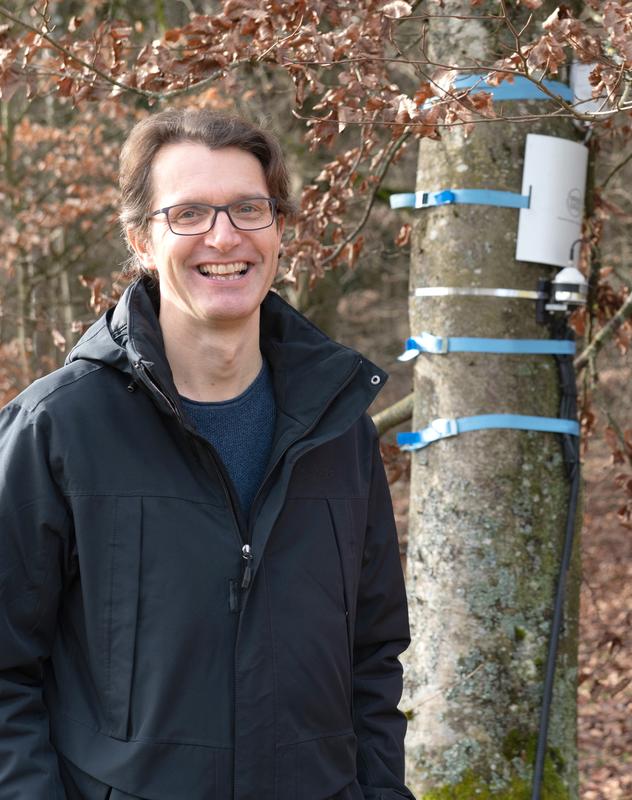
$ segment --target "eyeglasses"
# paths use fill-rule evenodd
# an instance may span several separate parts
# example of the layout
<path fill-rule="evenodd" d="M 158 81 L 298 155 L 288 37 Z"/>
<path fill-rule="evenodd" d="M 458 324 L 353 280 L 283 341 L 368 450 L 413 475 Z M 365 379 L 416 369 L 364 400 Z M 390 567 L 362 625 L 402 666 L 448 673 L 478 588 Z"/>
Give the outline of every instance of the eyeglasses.
<path fill-rule="evenodd" d="M 209 232 L 213 227 L 220 211 L 224 211 L 235 229 L 252 231 L 270 227 L 276 218 L 276 198 L 255 197 L 242 199 L 226 205 L 216 205 L 197 203 L 191 203 L 179 204 L 159 209 L 149 214 L 148 220 L 160 214 L 165 214 L 171 232 L 178 235 L 197 235 Z"/>

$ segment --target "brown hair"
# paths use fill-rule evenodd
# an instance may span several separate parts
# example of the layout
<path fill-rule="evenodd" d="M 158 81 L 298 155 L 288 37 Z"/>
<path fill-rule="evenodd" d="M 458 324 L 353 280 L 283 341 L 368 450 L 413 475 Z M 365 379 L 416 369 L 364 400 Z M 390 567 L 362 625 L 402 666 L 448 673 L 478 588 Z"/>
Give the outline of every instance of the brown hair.
<path fill-rule="evenodd" d="M 148 233 L 147 216 L 151 209 L 153 191 L 151 173 L 154 158 L 161 147 L 168 144 L 182 142 L 202 143 L 211 149 L 236 147 L 254 155 L 262 165 L 270 195 L 277 199 L 277 210 L 280 215 L 291 217 L 295 210 L 289 191 L 289 177 L 280 145 L 273 135 L 240 117 L 224 115 L 205 109 L 172 109 L 160 112 L 145 119 L 134 126 L 123 146 L 120 158 L 119 181 L 121 195 L 120 220 L 129 246 L 126 229 L 130 228 L 142 236 Z M 137 258 L 133 256 L 131 266 L 133 271 L 144 272 Z"/>

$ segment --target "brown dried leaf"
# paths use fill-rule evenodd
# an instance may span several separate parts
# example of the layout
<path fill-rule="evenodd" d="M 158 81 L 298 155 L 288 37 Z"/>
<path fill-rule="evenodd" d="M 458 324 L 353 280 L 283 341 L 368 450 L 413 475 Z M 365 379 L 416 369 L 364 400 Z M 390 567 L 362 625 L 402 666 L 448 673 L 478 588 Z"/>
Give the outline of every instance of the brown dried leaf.
<path fill-rule="evenodd" d="M 403 247 L 409 244 L 411 235 L 412 228 L 411 224 L 407 223 L 402 225 L 397 235 L 394 240 L 395 244 L 399 247 Z"/>
<path fill-rule="evenodd" d="M 11 68 L 0 74 L 0 99 L 6 102 L 10 100 L 18 89 L 24 87 L 24 78 L 17 71 Z"/>
<path fill-rule="evenodd" d="M 620 636 L 612 630 L 606 630 L 599 641 L 597 647 L 600 648 L 607 646 L 611 657 L 623 647 L 623 642 Z"/>
<path fill-rule="evenodd" d="M 406 123 L 415 119 L 418 115 L 418 107 L 414 100 L 405 95 L 399 95 L 397 99 L 398 103 L 397 112 L 395 119 L 396 122 L 401 123 Z"/>
<path fill-rule="evenodd" d="M 413 100 L 416 105 L 421 106 L 428 99 L 436 95 L 431 84 L 429 81 L 423 83 L 415 93 L 413 97 Z"/>
<path fill-rule="evenodd" d="M 556 74 L 560 66 L 565 63 L 566 59 L 563 45 L 554 39 L 551 35 L 548 34 L 541 37 L 535 45 L 530 49 L 527 59 L 527 64 L 531 70 L 541 70 L 545 73 L 552 74 Z"/>
<path fill-rule="evenodd" d="M 619 439 L 615 430 L 611 426 L 607 426 L 604 430 L 604 438 L 611 451 L 612 461 L 613 464 L 621 464 L 625 462 L 623 452 L 620 447 Z"/>
<path fill-rule="evenodd" d="M 632 504 L 628 504 L 620 508 L 617 512 L 617 517 L 621 525 L 628 529 L 632 530 Z"/>
<path fill-rule="evenodd" d="M 439 68 L 433 72 L 431 83 L 434 94 L 443 97 L 452 92 L 454 81 L 459 74 L 457 70 L 446 68 Z"/>
<path fill-rule="evenodd" d="M 611 0 L 603 5 L 603 25 L 610 35 L 612 43 L 625 58 L 626 64 L 629 66 L 632 62 L 632 14 L 629 0 Z"/>
<path fill-rule="evenodd" d="M 610 691 L 610 696 L 613 697 L 627 687 L 632 681 L 632 677 L 627 677 L 619 681 Z"/>
<path fill-rule="evenodd" d="M 572 12 L 569 6 L 561 3 L 549 16 L 542 24 L 543 30 L 549 30 L 554 27 L 559 20 L 566 19 L 572 16 Z"/>
<path fill-rule="evenodd" d="M 580 307 L 573 312 L 569 320 L 569 324 L 572 329 L 577 335 L 580 338 L 584 336 L 586 332 L 587 312 L 585 307 Z"/>
<path fill-rule="evenodd" d="M 412 6 L 403 0 L 393 0 L 383 7 L 382 12 L 383 15 L 390 18 L 397 19 L 411 15 L 412 11 Z"/>
<path fill-rule="evenodd" d="M 482 91 L 468 96 L 467 100 L 478 114 L 487 118 L 493 118 L 497 115 L 494 109 L 493 95 L 489 92 L 484 92 Z"/>
<path fill-rule="evenodd" d="M 58 81 L 57 86 L 57 90 L 60 95 L 66 97 L 71 96 L 73 92 L 74 86 L 74 80 L 69 77 L 65 77 Z"/>
<path fill-rule="evenodd" d="M 411 459 L 409 453 L 401 451 L 399 447 L 380 440 L 380 450 L 386 473 L 389 485 L 391 485 L 401 478 L 408 479 L 410 474 Z"/>
<path fill-rule="evenodd" d="M 65 352 L 66 346 L 66 340 L 59 330 L 55 329 L 51 329 L 51 334 L 54 345 L 56 347 L 63 352 Z"/>

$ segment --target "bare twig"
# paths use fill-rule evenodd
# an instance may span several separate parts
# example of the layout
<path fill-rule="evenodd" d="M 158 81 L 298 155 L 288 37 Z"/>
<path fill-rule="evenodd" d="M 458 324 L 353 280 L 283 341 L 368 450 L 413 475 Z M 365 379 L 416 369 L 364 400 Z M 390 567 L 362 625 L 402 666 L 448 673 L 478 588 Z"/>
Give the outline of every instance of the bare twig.
<path fill-rule="evenodd" d="M 601 185 L 600 189 L 605 189 L 612 178 L 632 159 L 632 152 L 630 152 L 623 161 L 618 164 L 609 174 Z"/>
<path fill-rule="evenodd" d="M 507 5 L 506 0 L 501 0 L 501 4 L 503 13 L 502 17 L 506 25 L 510 31 L 514 39 L 515 52 L 519 56 L 525 77 L 529 77 L 529 72 L 527 60 L 522 53 L 521 34 L 515 27 L 507 13 Z"/>
<path fill-rule="evenodd" d="M 341 189 L 346 188 L 350 182 L 354 174 L 357 170 L 364 155 L 364 144 L 361 140 L 357 155 L 351 168 L 348 172 L 346 176 L 341 185 Z"/>
<path fill-rule="evenodd" d="M 432 14 L 410 15 L 403 17 L 394 17 L 384 14 L 384 16 L 394 22 L 405 22 L 410 20 L 441 19 L 474 20 L 501 20 L 505 17 L 501 15 L 467 15 L 445 14 Z"/>
<path fill-rule="evenodd" d="M 393 127 L 408 129 L 409 133 L 414 133 L 415 128 L 426 127 L 446 128 L 459 127 L 465 125 L 478 125 L 484 123 L 507 122 L 525 122 L 541 120 L 546 117 L 550 119 L 554 117 L 559 119 L 576 118 L 577 114 L 569 113 L 559 110 L 549 115 L 539 114 L 527 114 L 519 116 L 509 116 L 487 117 L 469 120 L 445 123 L 437 121 L 432 123 L 421 120 L 407 123 L 394 121 L 368 120 L 345 120 L 346 125 Z M 337 120 L 325 117 L 310 116 L 302 115 L 294 108 L 291 113 L 299 120 L 322 123 L 337 124 Z"/>
<path fill-rule="evenodd" d="M 528 17 L 525 23 L 518 33 L 518 37 L 522 37 L 522 35 L 527 29 L 530 25 L 533 19 L 533 12 L 531 12 Z"/>
<path fill-rule="evenodd" d="M 336 247 L 321 263 L 323 265 L 330 263 L 336 259 L 347 245 L 356 238 L 366 223 L 368 219 L 383 179 L 394 156 L 404 143 L 410 134 L 406 132 L 391 144 L 384 158 L 382 165 L 376 174 L 377 180 L 369 197 L 362 216 L 358 224 Z"/>
<path fill-rule="evenodd" d="M 302 15 L 296 29 L 286 36 L 276 41 L 268 48 L 256 58 L 257 63 L 258 62 L 262 61 L 265 56 L 275 49 L 288 41 L 294 37 L 300 30 L 303 23 L 304 18 Z"/>
<path fill-rule="evenodd" d="M 607 408 L 601 408 L 602 411 L 606 416 L 610 427 L 614 432 L 622 448 L 622 454 L 626 459 L 629 465 L 632 466 L 632 454 L 630 451 L 628 442 L 626 440 L 624 432 L 618 422 L 614 418 L 611 413 Z"/>
<path fill-rule="evenodd" d="M 107 240 L 118 226 L 118 221 L 110 226 L 106 226 L 99 237 L 93 240 L 88 241 L 81 249 L 71 255 L 66 257 L 61 263 L 56 263 L 55 268 L 47 272 L 41 272 L 37 274 L 30 279 L 30 286 L 35 287 L 41 283 L 51 280 L 55 278 L 75 265 L 81 262 L 86 254 L 95 248 L 95 246 Z M 109 210 L 105 212 L 109 214 Z"/>
<path fill-rule="evenodd" d="M 597 334 L 587 347 L 575 358 L 574 363 L 575 368 L 578 372 L 587 366 L 591 357 L 599 352 L 607 342 L 609 342 L 617 331 L 625 322 L 628 318 L 632 317 L 632 291 L 626 299 L 623 305 L 601 330 Z"/>

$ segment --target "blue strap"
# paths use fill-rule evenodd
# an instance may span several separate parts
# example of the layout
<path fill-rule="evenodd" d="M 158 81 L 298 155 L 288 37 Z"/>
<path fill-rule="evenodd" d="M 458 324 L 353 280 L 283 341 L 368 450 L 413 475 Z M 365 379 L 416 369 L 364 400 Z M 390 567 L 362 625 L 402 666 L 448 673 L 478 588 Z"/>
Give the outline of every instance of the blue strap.
<path fill-rule="evenodd" d="M 552 100 L 538 85 L 523 76 L 515 76 L 512 82 L 504 81 L 497 86 L 489 86 L 480 75 L 457 76 L 453 85 L 454 90 L 463 90 L 473 87 L 471 94 L 483 92 L 491 93 L 494 101 L 504 101 L 509 100 L 513 101 L 538 99 L 543 100 Z M 542 84 L 565 101 L 573 102 L 574 98 L 571 87 L 561 82 L 543 79 Z"/>
<path fill-rule="evenodd" d="M 407 361 L 416 357 L 419 353 L 444 354 L 451 352 L 470 352 L 512 354 L 536 354 L 573 355 L 576 351 L 575 341 L 564 339 L 545 339 L 541 340 L 525 339 L 505 339 L 458 337 L 440 337 L 424 332 L 419 335 L 408 338 L 405 344 L 405 351 L 398 360 Z"/>
<path fill-rule="evenodd" d="M 486 205 L 514 208 L 529 208 L 530 196 L 512 192 L 484 189 L 448 189 L 435 192 L 396 193 L 391 195 L 389 199 L 390 206 L 394 209 L 407 207 L 420 208 L 450 204 L 463 204 Z"/>
<path fill-rule="evenodd" d="M 506 414 L 491 414 L 453 419 L 440 418 L 435 420 L 426 428 L 420 431 L 397 434 L 397 442 L 401 450 L 411 451 L 421 449 L 438 440 L 454 436 L 467 431 L 487 429 L 512 429 L 550 432 L 578 436 L 580 432 L 579 423 L 575 420 L 534 416 Z"/>

